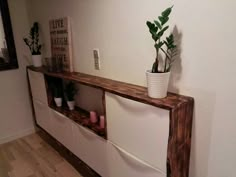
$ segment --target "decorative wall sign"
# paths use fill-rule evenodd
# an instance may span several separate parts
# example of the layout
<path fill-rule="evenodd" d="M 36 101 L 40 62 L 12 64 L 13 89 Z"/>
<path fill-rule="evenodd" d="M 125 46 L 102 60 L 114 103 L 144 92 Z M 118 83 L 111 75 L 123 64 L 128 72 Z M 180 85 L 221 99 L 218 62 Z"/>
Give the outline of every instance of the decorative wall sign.
<path fill-rule="evenodd" d="M 65 18 L 54 19 L 49 21 L 50 30 L 51 50 L 52 57 L 57 60 L 58 59 L 62 60 L 63 62 L 63 71 L 71 72 L 73 71 L 72 56 L 72 50 L 71 31 L 70 22 L 68 17 L 63 17 Z"/>

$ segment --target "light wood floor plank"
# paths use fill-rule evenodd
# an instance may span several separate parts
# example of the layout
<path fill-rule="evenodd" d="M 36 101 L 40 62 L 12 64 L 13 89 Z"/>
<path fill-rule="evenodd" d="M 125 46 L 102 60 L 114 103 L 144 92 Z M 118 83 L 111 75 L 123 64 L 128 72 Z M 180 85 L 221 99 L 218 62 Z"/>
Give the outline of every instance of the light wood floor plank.
<path fill-rule="evenodd" d="M 36 134 L 33 134 L 26 137 L 4 144 L 0 145 L 0 177 L 82 177 L 70 164 L 59 155 L 59 153 L 55 151 L 52 147 L 45 142 Z"/>

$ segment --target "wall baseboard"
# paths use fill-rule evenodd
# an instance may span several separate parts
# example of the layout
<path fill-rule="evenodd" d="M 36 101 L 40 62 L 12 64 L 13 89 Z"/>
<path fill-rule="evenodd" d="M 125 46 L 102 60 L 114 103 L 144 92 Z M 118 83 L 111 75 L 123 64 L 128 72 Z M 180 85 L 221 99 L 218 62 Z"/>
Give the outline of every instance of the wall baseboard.
<path fill-rule="evenodd" d="M 16 139 L 21 138 L 28 135 L 36 132 L 36 130 L 33 126 L 33 128 L 27 129 L 17 133 L 13 134 L 12 135 L 0 138 L 0 144 L 2 144 L 12 141 Z"/>

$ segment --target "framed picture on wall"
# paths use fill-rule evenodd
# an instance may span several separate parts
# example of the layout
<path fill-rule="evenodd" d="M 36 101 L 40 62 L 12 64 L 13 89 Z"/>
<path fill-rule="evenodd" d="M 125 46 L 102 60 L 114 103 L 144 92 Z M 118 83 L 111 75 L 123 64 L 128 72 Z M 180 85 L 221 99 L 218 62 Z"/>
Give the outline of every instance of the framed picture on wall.
<path fill-rule="evenodd" d="M 71 33 L 71 29 L 69 17 L 65 17 L 61 18 L 55 19 L 49 21 L 50 33 L 51 47 L 51 51 L 52 57 L 53 59 L 61 61 L 63 65 L 63 71 L 69 72 L 73 72 L 72 53 L 72 46 Z"/>

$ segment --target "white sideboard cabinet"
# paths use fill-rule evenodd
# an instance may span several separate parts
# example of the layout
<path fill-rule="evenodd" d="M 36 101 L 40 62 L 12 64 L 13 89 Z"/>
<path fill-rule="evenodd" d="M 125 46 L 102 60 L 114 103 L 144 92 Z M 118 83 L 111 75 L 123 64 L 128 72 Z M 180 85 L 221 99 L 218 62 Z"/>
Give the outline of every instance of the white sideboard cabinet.
<path fill-rule="evenodd" d="M 30 65 L 27 69 L 28 79 L 36 123 L 40 130 L 40 135 L 49 143 L 54 147 L 85 177 L 188 177 L 191 142 L 193 107 L 194 102 L 193 98 L 172 93 L 168 93 L 167 97 L 163 99 L 153 99 L 148 97 L 146 88 L 134 85 L 80 73 L 55 73 L 49 72 L 44 68 L 35 68 Z M 89 117 L 89 110 L 82 109 L 77 105 L 74 111 L 70 111 L 64 101 L 61 107 L 56 107 L 53 97 L 51 86 L 55 80 L 60 83 L 62 88 L 64 82 L 70 81 L 98 89 L 99 94 L 96 98 L 102 108 L 101 112 L 105 117 L 105 128 L 100 128 L 99 123 L 91 123 Z M 80 98 L 84 98 L 89 97 L 91 101 L 91 94 L 81 96 Z"/>

